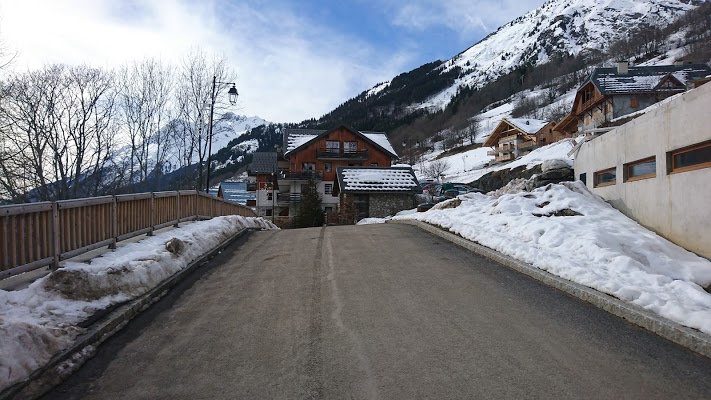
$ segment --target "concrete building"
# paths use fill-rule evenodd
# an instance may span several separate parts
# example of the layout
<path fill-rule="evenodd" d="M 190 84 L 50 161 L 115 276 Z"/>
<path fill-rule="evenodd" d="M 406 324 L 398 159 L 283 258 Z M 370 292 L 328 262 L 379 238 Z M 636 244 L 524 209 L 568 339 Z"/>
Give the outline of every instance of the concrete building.
<path fill-rule="evenodd" d="M 711 84 L 707 84 L 667 100 L 643 115 L 603 135 L 594 138 L 582 144 L 575 160 L 575 176 L 585 182 L 589 189 L 602 197 L 612 205 L 641 224 L 674 242 L 704 257 L 711 258 Z"/>

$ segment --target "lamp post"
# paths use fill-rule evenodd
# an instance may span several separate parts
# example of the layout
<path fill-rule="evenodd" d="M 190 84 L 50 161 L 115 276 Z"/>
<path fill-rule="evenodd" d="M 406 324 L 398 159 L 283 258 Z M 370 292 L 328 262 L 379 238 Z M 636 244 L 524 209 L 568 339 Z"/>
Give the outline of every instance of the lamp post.
<path fill-rule="evenodd" d="M 206 193 L 209 194 L 210 180 L 211 154 L 211 149 L 213 129 L 213 123 L 214 107 L 216 99 L 215 98 L 215 93 L 217 84 L 224 85 L 232 85 L 228 92 L 230 104 L 235 104 L 238 96 L 238 92 L 235 86 L 237 84 L 230 82 L 224 82 L 216 81 L 216 76 L 213 76 L 212 89 L 210 101 L 210 111 L 208 139 L 208 156 L 207 160 L 206 187 Z"/>

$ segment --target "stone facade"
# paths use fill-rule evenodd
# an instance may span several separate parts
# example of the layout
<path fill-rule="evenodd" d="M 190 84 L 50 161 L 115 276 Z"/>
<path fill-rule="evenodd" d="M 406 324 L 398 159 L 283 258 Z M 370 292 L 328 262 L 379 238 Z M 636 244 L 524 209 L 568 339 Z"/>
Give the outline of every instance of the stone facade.
<path fill-rule="evenodd" d="M 415 204 L 415 196 L 410 193 L 393 193 L 389 194 L 371 193 L 369 200 L 369 217 L 378 218 L 382 218 L 388 216 L 392 216 L 401 211 L 414 208 L 418 205 Z"/>

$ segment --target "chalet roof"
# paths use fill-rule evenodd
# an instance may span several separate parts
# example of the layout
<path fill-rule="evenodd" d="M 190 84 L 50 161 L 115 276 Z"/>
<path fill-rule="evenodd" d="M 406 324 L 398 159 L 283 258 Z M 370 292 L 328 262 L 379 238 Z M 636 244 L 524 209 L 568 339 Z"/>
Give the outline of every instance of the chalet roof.
<path fill-rule="evenodd" d="M 334 130 L 294 129 L 284 129 L 285 139 L 285 151 L 284 156 L 307 144 L 325 134 Z M 352 131 L 377 147 L 396 158 L 399 158 L 392 145 L 384 132 L 358 131 L 342 125 L 335 129 L 338 129 L 342 127 Z"/>
<path fill-rule="evenodd" d="M 420 193 L 421 189 L 414 172 L 411 167 L 337 167 L 337 173 L 338 185 L 341 191 L 347 193 Z"/>
<path fill-rule="evenodd" d="M 550 123 L 549 121 L 521 118 L 503 118 L 495 128 L 484 144 L 485 147 L 489 147 L 495 145 L 498 141 L 503 132 L 502 127 L 507 125 L 518 131 L 518 134 L 533 136 Z M 512 133 L 506 132 L 506 136 Z"/>
<path fill-rule="evenodd" d="M 605 68 L 596 68 L 591 75 L 588 81 L 592 82 L 602 94 L 616 94 L 646 92 L 651 92 L 662 90 L 659 86 L 666 79 L 676 80 L 681 86 L 685 86 L 688 81 L 701 78 L 711 73 L 711 67 L 704 64 L 688 64 L 686 65 L 646 66 L 634 66 L 628 67 L 628 73 L 619 73 L 617 67 Z"/>
<path fill-rule="evenodd" d="M 268 174 L 277 171 L 278 161 L 276 152 L 255 152 L 252 156 L 252 161 L 250 169 L 252 173 L 257 174 Z"/>
<path fill-rule="evenodd" d="M 550 121 L 539 120 L 535 119 L 515 118 L 506 118 L 505 120 L 511 125 L 523 132 L 530 135 L 534 135 L 541 129 L 547 125 Z"/>

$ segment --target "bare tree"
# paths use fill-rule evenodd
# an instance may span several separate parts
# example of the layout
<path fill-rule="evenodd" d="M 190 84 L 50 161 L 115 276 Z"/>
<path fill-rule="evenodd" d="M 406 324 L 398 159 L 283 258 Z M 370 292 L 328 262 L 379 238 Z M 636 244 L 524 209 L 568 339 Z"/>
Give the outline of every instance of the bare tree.
<path fill-rule="evenodd" d="M 170 117 L 169 104 L 173 84 L 172 80 L 173 74 L 172 69 L 155 59 L 148 59 L 123 68 L 120 73 L 120 105 L 123 117 L 123 126 L 130 145 L 130 161 L 129 180 L 131 185 L 146 183 L 151 173 L 156 173 L 163 165 L 167 152 L 167 146 L 169 142 L 167 138 L 168 131 L 162 129 Z"/>
<path fill-rule="evenodd" d="M 425 171 L 425 175 L 430 178 L 438 181 L 439 182 L 441 178 L 444 174 L 450 167 L 449 162 L 444 159 L 437 159 L 432 161 L 426 166 Z"/>
<path fill-rule="evenodd" d="M 219 120 L 225 109 L 225 104 L 221 95 L 228 89 L 221 85 L 215 86 L 215 95 L 212 99 L 212 85 L 213 79 L 219 82 L 225 82 L 234 81 L 234 73 L 228 69 L 226 59 L 217 57 L 209 59 L 201 49 L 194 49 L 184 58 L 180 71 L 180 81 L 176 97 L 179 116 L 182 121 L 182 127 L 173 130 L 174 139 L 178 144 L 179 151 L 178 158 L 183 166 L 189 166 L 196 162 L 199 167 L 195 185 L 197 189 L 204 187 L 203 169 L 209 146 L 208 127 L 206 122 L 209 118 L 210 103 L 214 101 L 215 120 Z"/>
<path fill-rule="evenodd" d="M 99 187 L 97 183 L 89 184 L 86 179 L 102 171 L 113 148 L 111 136 L 113 102 L 111 73 L 83 66 L 70 68 L 60 65 L 51 65 L 42 69 L 13 77 L 3 87 L 0 110 L 0 125 L 3 131 L 1 166 L 3 173 L 0 182 L 6 196 L 15 201 L 62 199 L 95 194 Z"/>

